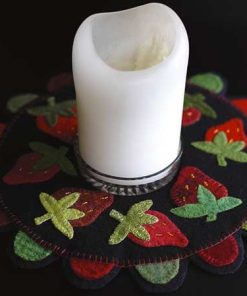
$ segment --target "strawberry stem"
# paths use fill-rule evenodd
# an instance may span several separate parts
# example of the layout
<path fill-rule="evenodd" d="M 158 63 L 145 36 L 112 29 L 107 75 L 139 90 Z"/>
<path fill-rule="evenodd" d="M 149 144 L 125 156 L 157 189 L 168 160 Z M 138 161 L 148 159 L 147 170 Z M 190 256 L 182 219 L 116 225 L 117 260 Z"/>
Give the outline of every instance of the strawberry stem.
<path fill-rule="evenodd" d="M 225 155 L 219 154 L 217 155 L 217 159 L 219 166 L 223 166 L 223 167 L 227 166 L 227 163 L 224 156 Z"/>
<path fill-rule="evenodd" d="M 120 222 L 123 222 L 125 220 L 125 216 L 121 214 L 121 213 L 114 209 L 112 209 L 109 215 L 113 218 Z"/>

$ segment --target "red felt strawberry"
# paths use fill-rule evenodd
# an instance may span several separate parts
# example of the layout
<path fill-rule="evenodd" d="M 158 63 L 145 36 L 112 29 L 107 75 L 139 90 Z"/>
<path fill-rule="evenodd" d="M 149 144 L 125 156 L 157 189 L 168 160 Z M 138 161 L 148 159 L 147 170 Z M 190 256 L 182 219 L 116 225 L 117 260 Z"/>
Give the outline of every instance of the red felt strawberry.
<path fill-rule="evenodd" d="M 247 116 L 247 98 L 241 98 L 239 99 L 234 99 L 231 101 L 234 106 L 240 110 Z"/>
<path fill-rule="evenodd" d="M 85 216 L 79 219 L 75 220 L 71 220 L 70 223 L 73 227 L 82 227 L 93 223 L 102 212 L 109 207 L 110 207 L 113 202 L 113 196 L 107 193 L 99 191 L 91 191 L 83 189 L 77 188 L 63 188 L 51 195 L 58 200 L 63 197 L 73 192 L 78 192 L 81 194 L 77 202 L 73 206 L 73 208 L 77 209 L 85 213 Z"/>
<path fill-rule="evenodd" d="M 0 123 L 0 139 L 6 127 L 6 125 L 2 123 Z"/>
<path fill-rule="evenodd" d="M 247 145 L 247 137 L 245 133 L 244 128 L 243 122 L 241 119 L 237 118 L 233 118 L 222 124 L 215 126 L 214 126 L 207 130 L 205 137 L 206 141 L 211 141 L 214 139 L 215 135 L 221 131 L 225 132 L 227 138 L 230 143 L 234 141 L 244 141 Z"/>
<path fill-rule="evenodd" d="M 60 170 L 70 175 L 75 176 L 76 172 L 72 163 L 66 155 L 68 151 L 68 148 L 64 146 L 60 146 L 58 149 L 43 143 L 39 142 L 31 142 L 30 147 L 34 152 L 23 155 L 18 159 L 14 167 L 3 177 L 3 181 L 8 184 L 13 185 L 29 183 L 37 183 L 46 181 L 54 177 Z"/>
<path fill-rule="evenodd" d="M 201 112 L 197 109 L 193 107 L 190 107 L 183 110 L 182 125 L 183 126 L 188 126 L 192 125 L 198 121 L 200 120 L 201 116 Z"/>
<path fill-rule="evenodd" d="M 71 73 L 61 73 L 57 75 L 52 77 L 48 82 L 47 86 L 47 90 L 52 93 L 52 92 L 56 92 L 63 88 L 68 86 L 72 86 L 73 84 L 73 77 Z"/>
<path fill-rule="evenodd" d="M 71 258 L 69 263 L 72 270 L 79 278 L 82 278 L 88 280 L 97 280 L 105 276 L 111 272 L 114 267 L 114 263 L 105 263 L 93 262 L 89 260 L 82 259 L 76 258 Z"/>
<path fill-rule="evenodd" d="M 6 215 L 1 209 L 0 211 L 0 228 L 1 226 L 5 226 L 9 224 L 10 224 L 10 220 L 9 219 Z"/>
<path fill-rule="evenodd" d="M 207 263 L 216 267 L 220 267 L 228 265 L 234 262 L 237 258 L 239 254 L 239 247 L 237 242 L 234 236 L 229 236 L 229 237 L 220 243 L 216 245 L 205 250 L 200 251 L 198 254 L 199 257 Z"/>
<path fill-rule="evenodd" d="M 144 213 L 155 216 L 160 220 L 153 224 L 147 224 L 142 226 L 148 231 L 150 236 L 150 240 L 146 241 L 138 238 L 132 234 L 129 234 L 128 237 L 134 242 L 144 247 L 172 246 L 185 247 L 188 245 L 188 239 L 168 217 L 162 213 L 157 211 L 149 210 Z"/>
<path fill-rule="evenodd" d="M 28 113 L 32 115 L 36 116 L 36 123 L 38 128 L 44 132 L 49 134 L 67 143 L 71 143 L 75 137 L 77 133 L 77 126 L 76 109 L 75 100 L 64 101 L 57 104 L 54 97 L 47 98 L 47 105 L 44 106 L 40 106 L 28 109 Z"/>
<path fill-rule="evenodd" d="M 11 185 L 21 184 L 28 183 L 34 183 L 43 182 L 48 180 L 54 177 L 59 171 L 60 170 L 58 165 L 54 165 L 47 169 L 43 170 L 34 170 L 34 167 L 37 162 L 41 159 L 42 159 L 42 155 L 41 155 L 37 153 L 29 153 L 20 157 L 14 167 L 3 177 L 3 181 L 8 184 Z"/>
<path fill-rule="evenodd" d="M 197 195 L 198 185 L 202 185 L 210 191 L 219 199 L 219 198 L 227 196 L 228 194 L 227 188 L 226 188 L 220 183 L 209 177 L 196 167 L 192 167 L 188 166 L 183 168 L 180 172 L 178 177 L 171 189 L 171 197 L 174 202 L 177 206 L 182 206 L 186 204 L 195 203 L 197 202 Z"/>

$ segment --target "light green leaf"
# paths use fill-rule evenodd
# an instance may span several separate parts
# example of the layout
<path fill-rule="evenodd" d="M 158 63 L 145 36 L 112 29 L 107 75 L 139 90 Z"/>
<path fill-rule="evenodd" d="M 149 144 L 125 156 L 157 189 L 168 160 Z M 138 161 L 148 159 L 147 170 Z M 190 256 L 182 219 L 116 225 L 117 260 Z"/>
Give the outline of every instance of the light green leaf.
<path fill-rule="evenodd" d="M 75 204 L 78 200 L 80 196 L 80 193 L 78 192 L 74 192 L 65 196 L 59 200 L 58 199 L 58 203 L 61 207 L 66 208 L 70 207 Z"/>
<path fill-rule="evenodd" d="M 137 220 L 142 224 L 153 224 L 157 222 L 158 222 L 159 219 L 155 216 L 149 214 L 145 214 L 141 217 L 139 217 L 141 218 Z"/>
<path fill-rule="evenodd" d="M 203 204 L 212 203 L 210 202 L 215 202 L 216 200 L 216 199 L 213 193 L 208 190 L 208 189 L 201 185 L 199 185 L 197 193 L 197 198 L 199 203 Z"/>
<path fill-rule="evenodd" d="M 201 73 L 203 74 L 198 74 L 193 76 L 189 78 L 189 82 L 206 89 L 210 91 L 218 94 L 218 93 L 222 92 L 222 91 L 224 87 L 224 83 L 221 77 L 213 73 Z"/>
<path fill-rule="evenodd" d="M 227 196 L 228 197 L 224 197 L 217 200 L 218 212 L 222 212 L 227 211 L 236 207 L 242 204 L 242 200 L 238 198 Z"/>
<path fill-rule="evenodd" d="M 144 200 L 146 201 L 142 201 L 133 205 L 128 212 L 128 216 L 132 216 L 133 214 L 133 216 L 141 214 L 142 216 L 143 212 L 144 212 L 150 209 L 153 204 L 153 201 L 151 200 Z"/>
<path fill-rule="evenodd" d="M 69 220 L 75 220 L 81 218 L 85 216 L 85 213 L 77 209 L 68 209 L 64 211 L 64 217 Z"/>
<path fill-rule="evenodd" d="M 243 141 L 234 141 L 236 142 L 229 143 L 227 148 L 231 151 L 239 151 L 243 150 L 245 146 L 245 142 Z"/>
<path fill-rule="evenodd" d="M 208 153 L 216 155 L 220 153 L 221 153 L 221 149 L 218 148 L 220 147 L 217 147 L 214 143 L 207 141 L 200 141 L 196 142 L 192 142 L 191 145 L 196 148 Z"/>
<path fill-rule="evenodd" d="M 247 222 L 245 222 L 244 224 L 243 222 L 242 229 L 246 231 L 247 231 Z"/>
<path fill-rule="evenodd" d="M 130 225 L 128 224 L 124 221 L 117 226 L 114 231 L 111 235 L 108 242 L 111 245 L 119 244 L 121 242 L 126 238 L 130 231 Z"/>
<path fill-rule="evenodd" d="M 205 216 L 208 214 L 206 209 L 204 205 L 200 204 L 188 204 L 183 206 L 171 209 L 170 211 L 174 214 L 180 217 L 187 218 L 197 218 Z"/>
<path fill-rule="evenodd" d="M 227 158 L 234 161 L 242 163 L 246 163 L 247 161 L 247 153 L 245 152 L 238 151 L 234 152 L 235 151 L 231 151 L 227 152 Z"/>
<path fill-rule="evenodd" d="M 138 238 L 142 240 L 148 241 L 150 240 L 150 236 L 147 230 L 141 225 L 133 227 L 131 227 L 131 233 Z"/>
<path fill-rule="evenodd" d="M 218 133 L 217 133 L 213 140 L 213 143 L 217 145 L 217 146 L 221 148 L 221 147 L 226 145 L 228 142 L 227 137 L 225 133 L 226 132 L 222 132 L 222 131 Z"/>
<path fill-rule="evenodd" d="M 147 281 L 153 284 L 160 285 L 164 285 L 168 283 L 173 279 L 175 278 L 179 271 L 179 259 L 175 260 L 154 264 L 136 265 L 135 267 L 139 274 Z"/>
<path fill-rule="evenodd" d="M 213 108 L 206 103 L 201 101 L 199 101 L 196 105 L 195 107 L 204 115 L 211 118 L 217 118 L 217 115 Z"/>
<path fill-rule="evenodd" d="M 36 94 L 26 93 L 28 94 L 21 94 L 10 98 L 7 103 L 7 108 L 10 112 L 15 113 L 21 109 L 22 107 L 38 98 L 39 96 Z"/>

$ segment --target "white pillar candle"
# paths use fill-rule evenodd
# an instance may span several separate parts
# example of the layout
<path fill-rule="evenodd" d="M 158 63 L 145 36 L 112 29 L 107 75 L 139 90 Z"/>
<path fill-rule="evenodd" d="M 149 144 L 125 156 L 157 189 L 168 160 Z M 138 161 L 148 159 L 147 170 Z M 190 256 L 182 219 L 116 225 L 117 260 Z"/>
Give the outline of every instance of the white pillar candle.
<path fill-rule="evenodd" d="M 90 167 L 91 173 L 101 180 L 123 185 L 136 185 L 155 181 L 163 177 L 168 173 L 165 169 L 175 160 L 179 153 L 182 111 L 189 50 L 187 33 L 182 22 L 175 12 L 163 4 L 153 3 L 118 12 L 96 14 L 89 17 L 80 25 L 75 37 L 73 47 L 73 72 L 78 110 L 79 130 L 79 149 L 81 157 L 86 164 Z"/>

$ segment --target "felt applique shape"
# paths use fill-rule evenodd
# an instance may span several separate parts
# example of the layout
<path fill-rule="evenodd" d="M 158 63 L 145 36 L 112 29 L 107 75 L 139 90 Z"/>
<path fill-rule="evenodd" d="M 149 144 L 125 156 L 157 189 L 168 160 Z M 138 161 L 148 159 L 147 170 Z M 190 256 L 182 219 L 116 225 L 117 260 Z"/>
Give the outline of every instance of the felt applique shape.
<path fill-rule="evenodd" d="M 235 98 L 237 99 L 232 99 L 231 102 L 233 105 L 234 106 L 241 111 L 246 115 L 247 115 L 247 98 Z"/>
<path fill-rule="evenodd" d="M 221 77 L 220 76 L 213 73 L 202 73 L 193 76 L 189 78 L 188 82 L 201 87 L 217 94 L 221 93 L 224 89 L 224 83 Z"/>
<path fill-rule="evenodd" d="M 39 261 L 44 259 L 52 254 L 52 252 L 48 250 L 41 247 L 40 245 L 35 242 L 27 235 L 23 232 L 19 230 L 14 239 L 14 251 L 15 255 L 26 261 Z"/>
<path fill-rule="evenodd" d="M 149 210 L 144 213 L 154 216 L 158 218 L 157 222 L 152 224 L 148 224 L 144 225 L 144 227 L 150 235 L 150 240 L 143 240 L 130 233 L 127 238 L 131 239 L 135 243 L 140 245 L 144 247 L 148 247 L 169 246 L 186 247 L 189 242 L 187 238 L 173 222 L 164 214 L 160 212 L 156 211 Z"/>
<path fill-rule="evenodd" d="M 6 108 L 11 112 L 14 113 L 18 112 L 20 109 L 29 103 L 33 101 L 39 97 L 37 94 L 28 93 L 26 94 L 22 94 L 12 97 L 8 100 Z"/>
<path fill-rule="evenodd" d="M 217 200 L 214 194 L 208 190 L 208 189 L 201 185 L 199 185 L 197 193 L 197 198 L 198 202 L 193 204 L 187 204 L 183 206 L 171 209 L 172 213 L 180 217 L 187 218 L 197 218 L 207 216 L 206 221 L 209 222 L 215 221 L 217 218 L 217 214 L 230 210 L 242 204 L 241 199 L 229 196 L 224 197 Z"/>
<path fill-rule="evenodd" d="M 47 87 L 48 92 L 53 93 L 57 92 L 61 90 L 66 87 L 71 86 L 73 86 L 73 76 L 71 73 L 63 72 L 65 73 L 61 73 L 50 78 L 48 82 Z"/>
<path fill-rule="evenodd" d="M 247 231 L 247 222 L 245 222 L 244 224 L 243 222 L 242 229 L 246 231 Z"/>
<path fill-rule="evenodd" d="M 95 191 L 78 188 L 62 188 L 51 195 L 57 200 L 59 200 L 67 195 L 72 194 L 70 193 L 76 192 L 80 195 L 77 201 L 74 203 L 73 208 L 82 211 L 85 215 L 80 219 L 70 221 L 70 224 L 74 227 L 83 227 L 88 225 L 94 222 L 98 217 L 102 213 L 109 207 L 112 205 L 114 199 L 112 195 L 105 192 L 99 191 Z"/>
<path fill-rule="evenodd" d="M 178 177 L 176 181 L 173 185 L 171 189 L 170 194 L 172 201 L 178 206 L 182 206 L 188 204 L 197 203 L 197 197 L 198 185 L 202 185 L 215 195 L 216 199 L 222 198 L 223 197 L 228 196 L 228 191 L 226 187 L 217 181 L 213 179 L 197 168 L 190 166 L 186 166 L 180 170 Z"/>
<path fill-rule="evenodd" d="M 6 127 L 6 125 L 2 123 L 0 123 L 0 139 Z"/>
<path fill-rule="evenodd" d="M 77 126 L 76 109 L 75 100 L 69 100 L 56 103 L 55 97 L 49 97 L 47 100 L 47 105 L 30 108 L 26 111 L 30 114 L 36 116 L 36 124 L 38 128 L 42 131 L 63 141 L 69 143 L 71 143 L 75 136 L 77 132 Z"/>
<path fill-rule="evenodd" d="M 214 246 L 199 252 L 198 255 L 201 259 L 212 266 L 219 267 L 221 267 L 229 265 L 235 262 L 237 259 L 239 255 L 239 248 L 238 243 L 234 236 L 230 236 L 218 244 Z"/>
<path fill-rule="evenodd" d="M 184 126 L 184 127 L 192 125 L 200 120 L 201 118 L 202 112 L 197 109 L 193 107 L 188 107 L 183 110 L 182 121 L 182 126 Z"/>
<path fill-rule="evenodd" d="M 140 265 L 136 265 L 135 268 L 142 277 L 147 281 L 153 284 L 157 284 L 162 285 L 169 283 L 173 278 L 175 278 L 179 271 L 179 259 L 175 260 L 174 260 L 161 263 L 151 264 Z"/>
<path fill-rule="evenodd" d="M 124 240 L 130 232 L 131 233 L 138 238 L 145 240 L 150 240 L 150 235 L 143 225 L 148 224 L 153 224 L 158 222 L 158 218 L 152 215 L 144 213 L 153 205 L 152 200 L 146 200 L 135 204 L 129 209 L 126 216 L 125 216 L 116 210 L 112 209 L 109 215 L 113 218 L 120 222 L 112 234 L 109 239 L 109 244 L 112 245 L 118 244 Z"/>
<path fill-rule="evenodd" d="M 218 165 L 223 167 L 227 166 L 227 162 L 226 159 L 230 159 L 230 160 L 242 163 L 246 163 L 247 161 L 247 153 L 243 152 L 242 150 L 243 150 L 245 146 L 245 142 L 242 141 L 228 142 L 227 139 L 225 132 L 220 132 L 214 137 L 213 141 L 206 141 L 192 142 L 191 145 L 196 148 L 210 154 L 216 155 L 217 159 Z"/>
<path fill-rule="evenodd" d="M 69 222 L 71 220 L 75 220 L 84 217 L 85 213 L 77 209 L 69 208 L 74 205 L 79 198 L 80 197 L 80 193 L 75 192 L 65 196 L 58 201 L 52 196 L 46 193 L 42 193 L 39 195 L 40 201 L 44 208 L 46 209 L 47 213 L 40 217 L 34 219 L 36 225 L 39 225 L 49 220 L 50 219 L 53 224 L 59 231 L 70 239 L 72 239 L 74 235 L 74 231 L 73 228 Z"/>
<path fill-rule="evenodd" d="M 212 118 L 216 118 L 217 116 L 217 115 L 213 108 L 206 103 L 205 101 L 206 99 L 204 95 L 200 93 L 192 94 L 194 95 L 186 93 L 184 99 L 184 110 L 188 109 L 189 108 L 194 108 L 198 110 L 205 116 Z"/>
<path fill-rule="evenodd" d="M 228 142 L 233 143 L 231 142 L 239 141 L 243 141 L 246 147 L 247 141 L 247 137 L 244 130 L 244 125 L 242 120 L 238 118 L 233 118 L 221 124 L 212 127 L 208 129 L 205 135 L 205 140 L 208 141 L 212 141 L 216 135 L 220 132 L 224 132 L 227 138 Z"/>
<path fill-rule="evenodd" d="M 29 183 L 37 183 L 46 181 L 52 178 L 60 171 L 72 176 L 76 176 L 77 174 L 73 164 L 67 155 L 69 149 L 64 146 L 59 146 L 59 149 L 41 142 L 32 142 L 28 145 L 33 151 L 33 152 L 21 156 L 17 161 L 14 167 L 3 177 L 3 181 L 9 185 L 13 185 Z"/>

